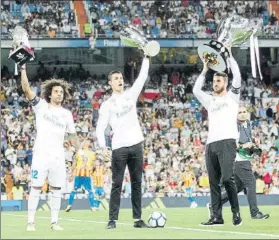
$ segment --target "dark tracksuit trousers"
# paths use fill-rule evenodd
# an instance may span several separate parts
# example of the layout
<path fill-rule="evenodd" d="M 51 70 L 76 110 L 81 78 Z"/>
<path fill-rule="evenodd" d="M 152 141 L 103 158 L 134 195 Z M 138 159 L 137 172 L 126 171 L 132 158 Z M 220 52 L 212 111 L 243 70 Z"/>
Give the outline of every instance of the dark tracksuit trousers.
<path fill-rule="evenodd" d="M 235 164 L 235 181 L 238 193 L 244 190 L 244 192 L 247 196 L 248 201 L 250 209 L 250 213 L 252 217 L 256 215 L 259 211 L 259 210 L 257 206 L 256 189 L 256 180 L 254 175 L 252 169 L 250 161 L 237 161 Z M 226 191 L 222 191 L 222 202 L 223 204 L 227 202 L 229 200 L 228 195 Z"/>
<path fill-rule="evenodd" d="M 128 147 L 123 147 L 112 151 L 112 187 L 110 196 L 109 211 L 109 220 L 118 220 L 119 210 L 120 206 L 121 194 L 123 179 L 126 166 L 127 166 L 130 174 L 131 184 L 131 195 L 133 215 L 133 219 L 141 219 L 142 209 L 142 195 L 141 188 L 143 168 L 143 152 L 142 143 L 141 143 Z"/>
<path fill-rule="evenodd" d="M 206 165 L 208 173 L 210 185 L 211 202 L 213 214 L 213 216 L 219 219 L 222 219 L 222 199 L 221 188 L 220 183 L 222 182 L 226 190 L 231 207 L 231 211 L 234 213 L 239 213 L 239 205 L 236 186 L 234 178 L 234 170 L 236 154 L 236 139 L 227 139 L 208 144 L 206 148 Z"/>

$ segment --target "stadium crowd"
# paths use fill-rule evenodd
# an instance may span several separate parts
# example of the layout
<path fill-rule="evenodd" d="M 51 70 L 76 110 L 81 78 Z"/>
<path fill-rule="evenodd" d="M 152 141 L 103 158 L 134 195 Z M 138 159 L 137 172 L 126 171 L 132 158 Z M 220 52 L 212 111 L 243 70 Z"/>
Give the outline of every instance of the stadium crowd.
<path fill-rule="evenodd" d="M 206 112 L 192 94 L 192 87 L 198 75 L 198 71 L 195 67 L 184 70 L 166 68 L 162 66 L 158 70 L 151 73 L 148 79 L 144 90 L 139 99 L 139 109 L 138 113 L 145 138 L 144 146 L 144 168 L 143 189 L 144 197 L 155 196 L 184 196 L 182 175 L 184 171 L 194 173 L 195 179 L 192 183 L 196 195 L 208 194 L 209 184 L 204 162 L 204 149 L 207 136 L 208 121 Z M 32 148 L 36 134 L 36 128 L 34 124 L 34 114 L 21 89 L 19 77 L 12 74 L 7 67 L 2 67 L 1 110 L 1 183 L 2 199 L 18 199 L 27 198 L 30 184 L 30 166 L 32 162 Z M 279 103 L 275 91 L 264 87 L 248 76 L 243 75 L 242 102 L 248 106 L 253 134 L 261 139 L 261 147 L 263 151 L 261 156 L 255 156 L 252 162 L 254 173 L 257 179 L 257 194 L 279 194 L 278 174 L 279 170 Z M 39 95 L 41 82 L 48 78 L 65 78 L 73 84 L 71 99 L 65 103 L 65 107 L 71 109 L 80 140 L 89 139 L 92 144 L 92 149 L 97 150 L 95 127 L 98 117 L 98 110 L 103 101 L 109 97 L 110 89 L 105 79 L 105 75 L 97 76 L 85 71 L 81 64 L 77 68 L 61 69 L 50 71 L 42 65 L 38 68 L 37 75 L 34 79 L 30 79 L 32 90 Z M 73 180 L 71 169 L 75 150 L 65 140 L 65 160 L 68 164 L 68 174 L 64 190 L 66 199 L 73 187 Z M 110 162 L 98 155 L 100 162 L 104 169 L 104 189 L 105 197 L 109 197 L 111 182 Z M 131 185 L 127 170 L 123 186 L 122 197 L 129 197 L 131 193 Z M 109 147 L 111 141 L 110 128 L 106 132 L 106 140 Z M 124 83 L 128 89 L 133 82 Z M 47 182 L 42 190 L 47 193 Z M 125 75 L 129 80 L 129 72 L 125 71 Z M 204 87 L 209 90 L 209 84 Z"/>
<path fill-rule="evenodd" d="M 87 20 L 88 24 L 83 26 L 86 36 L 90 36 L 93 28 L 98 30 L 98 37 L 118 37 L 122 27 L 130 24 L 139 27 L 143 30 L 147 37 L 190 38 L 203 38 L 216 37 L 216 31 L 221 19 L 235 13 L 242 16 L 262 22 L 262 37 L 269 37 L 274 36 L 279 33 L 278 24 L 278 20 L 275 15 L 268 13 L 267 1 L 210 1 L 179 0 L 171 1 L 100 1 L 86 1 L 87 7 Z M 71 1 L 61 1 L 57 2 L 41 1 L 30 1 L 2 1 L 1 8 L 2 36 L 6 35 L 14 29 L 15 25 L 20 24 L 27 29 L 31 38 L 35 38 L 44 36 L 55 37 L 78 37 L 78 25 L 75 14 L 81 14 L 71 7 Z"/>
<path fill-rule="evenodd" d="M 269 14 L 267 6 L 267 1 L 253 1 L 249 2 L 237 1 L 205 1 L 183 0 L 179 1 L 112 1 L 111 3 L 104 1 L 87 1 L 90 12 L 90 19 L 98 30 L 99 35 L 112 36 L 118 36 L 119 31 L 123 25 L 127 25 L 132 24 L 142 29 L 147 37 L 188 38 L 201 38 L 216 37 L 216 33 L 217 27 L 222 18 L 228 17 L 232 14 L 237 14 L 250 19 L 254 19 L 261 22 L 262 26 L 262 36 L 271 36 L 276 34 L 278 30 L 276 24 L 278 19 L 273 14 Z"/>
<path fill-rule="evenodd" d="M 18 1 L 2 1 L 1 8 L 1 20 L 2 24 L 1 29 L 2 36 L 7 35 L 12 32 L 15 26 L 19 25 L 25 28 L 28 32 L 30 38 L 45 37 L 78 37 L 78 28 L 74 11 L 70 7 L 70 1 L 48 2 L 50 1 L 22 1 L 22 3 Z"/>

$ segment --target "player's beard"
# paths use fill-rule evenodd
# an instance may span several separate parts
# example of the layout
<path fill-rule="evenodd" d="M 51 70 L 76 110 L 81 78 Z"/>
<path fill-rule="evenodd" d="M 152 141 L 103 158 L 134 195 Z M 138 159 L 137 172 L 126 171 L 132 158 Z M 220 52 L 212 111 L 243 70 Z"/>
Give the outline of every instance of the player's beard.
<path fill-rule="evenodd" d="M 225 89 L 224 85 L 223 87 L 222 87 L 218 90 L 214 90 L 214 93 L 218 94 L 222 93 Z"/>

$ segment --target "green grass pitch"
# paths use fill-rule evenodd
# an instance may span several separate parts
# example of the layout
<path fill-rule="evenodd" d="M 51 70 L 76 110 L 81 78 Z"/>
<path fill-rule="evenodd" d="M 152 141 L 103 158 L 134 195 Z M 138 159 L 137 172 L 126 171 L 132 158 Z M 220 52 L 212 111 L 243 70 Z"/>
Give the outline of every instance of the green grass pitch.
<path fill-rule="evenodd" d="M 119 221 L 117 221 L 117 229 L 109 230 L 105 229 L 108 218 L 108 211 L 104 210 L 93 212 L 89 210 L 73 210 L 68 213 L 61 211 L 60 218 L 60 224 L 64 229 L 64 231 L 54 232 L 50 229 L 50 211 L 41 211 L 36 213 L 36 232 L 26 232 L 27 212 L 1 212 L 1 239 L 195 239 L 193 238 L 205 239 L 279 239 L 279 206 L 261 206 L 260 209 L 265 213 L 270 213 L 271 217 L 265 220 L 251 220 L 248 207 L 241 207 L 241 212 L 243 220 L 243 225 L 235 228 L 232 224 L 232 215 L 229 207 L 224 207 L 224 215 L 225 225 L 217 227 L 200 227 L 199 224 L 203 221 L 207 220 L 208 216 L 207 210 L 204 206 L 195 209 L 187 208 L 148 209 L 143 209 L 143 219 L 147 221 L 148 216 L 153 211 L 163 211 L 167 216 L 167 223 L 165 228 L 149 229 L 134 229 L 132 223 L 132 213 L 130 209 L 121 209 L 120 214 Z"/>

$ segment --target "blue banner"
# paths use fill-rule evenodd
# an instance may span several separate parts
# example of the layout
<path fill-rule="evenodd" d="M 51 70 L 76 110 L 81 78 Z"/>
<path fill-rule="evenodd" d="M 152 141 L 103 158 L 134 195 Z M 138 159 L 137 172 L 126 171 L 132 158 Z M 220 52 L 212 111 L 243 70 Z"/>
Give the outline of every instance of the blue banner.
<path fill-rule="evenodd" d="M 180 40 L 174 39 L 176 40 L 164 39 L 156 39 L 156 41 L 158 41 L 161 47 L 165 48 L 182 47 L 194 47 L 194 40 L 186 39 L 188 40 Z M 96 43 L 95 47 L 97 48 L 106 47 L 126 47 L 124 43 L 119 39 L 98 39 L 97 41 L 96 39 Z M 205 41 L 204 39 L 203 41 Z"/>
<path fill-rule="evenodd" d="M 81 47 L 90 48 L 89 40 L 87 39 L 40 39 L 36 40 L 34 39 L 30 39 L 29 41 L 32 48 L 66 48 Z M 194 40 L 192 39 L 186 39 L 182 40 L 176 39 L 171 40 L 167 39 L 156 39 L 159 43 L 161 47 L 194 47 Z M 126 47 L 124 43 L 119 39 L 97 39 L 96 41 L 95 48 L 113 47 L 119 48 Z M 1 44 L 1 48 L 11 48 L 12 44 L 12 40 L 2 40 Z M 201 40 L 204 42 L 208 42 L 208 40 Z"/>
<path fill-rule="evenodd" d="M 62 39 L 48 39 L 30 39 L 29 41 L 32 48 L 47 48 L 70 48 L 79 47 L 90 48 L 89 39 L 68 39 L 70 38 Z M 160 43 L 161 48 L 175 48 L 192 47 L 196 47 L 202 44 L 207 43 L 211 40 L 209 39 L 194 39 L 187 38 L 183 39 L 154 39 Z M 97 39 L 96 42 L 95 48 L 113 47 L 120 48 L 126 47 L 120 39 L 113 39 Z M 278 39 L 259 39 L 259 47 L 279 47 L 279 43 Z M 11 49 L 12 44 L 12 40 L 2 39 L 1 44 L 1 48 L 6 48 Z M 246 47 L 249 47 L 249 41 L 243 45 Z"/>

